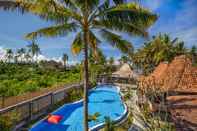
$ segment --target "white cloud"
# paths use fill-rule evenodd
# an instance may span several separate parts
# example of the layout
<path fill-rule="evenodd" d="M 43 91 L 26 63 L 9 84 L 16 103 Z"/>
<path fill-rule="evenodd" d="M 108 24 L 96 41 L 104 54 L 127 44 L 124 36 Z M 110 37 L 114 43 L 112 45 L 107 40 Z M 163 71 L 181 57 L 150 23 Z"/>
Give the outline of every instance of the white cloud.
<path fill-rule="evenodd" d="M 195 28 L 184 29 L 186 30 L 180 30 L 176 33 L 174 35 L 182 40 L 187 41 L 187 46 L 192 46 L 193 44 L 197 44 L 197 37 L 196 39 L 197 35 L 197 27 L 193 27 Z"/>
<path fill-rule="evenodd" d="M 155 34 L 159 33 L 159 32 L 163 33 L 167 33 L 174 38 L 177 37 L 182 40 L 187 44 L 185 45 L 189 47 L 192 45 L 197 43 L 197 12 L 197 7 L 196 9 L 197 1 L 195 0 L 186 0 L 181 2 L 177 4 L 179 4 L 179 8 L 176 8 L 177 9 L 171 14 L 169 14 L 171 12 L 164 12 L 165 11 L 160 12 L 160 16 L 158 20 L 151 30 Z M 163 4 L 169 4 L 170 3 L 166 0 L 165 3 L 163 1 Z M 173 4 L 168 6 L 172 6 L 172 8 L 175 8 Z M 165 18 L 169 15 L 174 17 L 171 17 Z M 149 3 L 151 3 L 150 0 Z M 166 13 L 167 13 L 167 15 L 165 14 Z M 154 3 L 153 1 L 152 3 Z"/>
<path fill-rule="evenodd" d="M 174 23 L 174 31 L 172 31 L 172 34 L 176 37 L 178 37 L 183 40 L 186 41 L 188 47 L 189 46 L 190 46 L 197 43 L 197 15 L 196 10 L 197 12 L 196 6 L 193 6 L 197 4 L 197 2 L 194 0 L 185 0 L 182 5 L 182 9 L 178 11 L 178 12 L 175 18 Z"/>
<path fill-rule="evenodd" d="M 5 59 L 6 51 L 7 50 L 2 47 L 0 47 L 0 60 L 4 61 Z"/>
<path fill-rule="evenodd" d="M 34 57 L 34 60 L 40 61 L 45 60 L 47 61 L 50 60 L 50 59 L 43 55 L 39 55 L 36 57 Z"/>
<path fill-rule="evenodd" d="M 36 59 L 38 62 L 44 60 L 48 61 L 53 60 L 57 62 L 59 62 L 63 63 L 63 62 L 61 57 L 56 57 L 50 58 L 44 55 L 41 54 L 39 55 L 36 57 L 36 56 L 33 58 L 35 62 Z M 6 49 L 2 47 L 0 47 L 0 60 L 5 61 L 6 59 Z M 69 66 L 70 65 L 74 65 L 80 62 L 76 60 L 72 60 L 67 62 Z M 25 58 L 24 57 L 23 55 L 20 59 L 19 57 L 19 61 L 21 58 Z"/>
<path fill-rule="evenodd" d="M 68 61 L 68 65 L 75 65 L 81 62 L 78 61 L 75 61 L 71 60 L 73 61 Z"/>

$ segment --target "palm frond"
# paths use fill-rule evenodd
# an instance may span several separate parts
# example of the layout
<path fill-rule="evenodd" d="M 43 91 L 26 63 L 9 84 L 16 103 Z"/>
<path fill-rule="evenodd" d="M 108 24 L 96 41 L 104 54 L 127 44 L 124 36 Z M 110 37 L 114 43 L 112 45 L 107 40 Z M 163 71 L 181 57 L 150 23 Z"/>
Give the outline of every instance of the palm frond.
<path fill-rule="evenodd" d="M 89 31 L 89 42 L 90 48 L 92 48 L 95 59 L 96 57 L 97 59 L 99 54 L 98 53 L 98 44 L 101 42 L 95 35 L 92 31 Z"/>
<path fill-rule="evenodd" d="M 66 6 L 67 7 L 76 11 L 77 9 L 78 11 L 78 6 L 76 5 L 75 0 L 59 0 L 60 2 L 65 4 Z"/>
<path fill-rule="evenodd" d="M 103 30 L 100 30 L 100 32 L 103 38 L 108 42 L 109 42 L 110 45 L 119 49 L 121 52 L 130 54 L 133 53 L 133 47 L 131 43 L 123 39 L 122 38 L 122 37 L 116 34 L 105 29 L 101 29 Z"/>
<path fill-rule="evenodd" d="M 82 50 L 84 48 L 84 44 L 82 36 L 82 32 L 79 32 L 72 43 L 71 48 L 71 50 L 74 55 L 78 55 Z"/>
<path fill-rule="evenodd" d="M 8 0 L 10 1 L 3 0 L 1 1 L 0 2 L 0 8 L 4 9 L 5 10 L 17 10 L 23 13 L 28 12 L 30 12 L 36 15 L 37 15 L 42 18 L 42 19 L 55 21 L 60 22 L 65 22 L 68 18 L 72 18 L 78 20 L 82 19 L 81 18 L 80 15 L 73 11 L 66 8 L 61 4 L 57 2 L 54 0 L 33 0 L 35 1 L 29 0 L 18 0 L 14 1 Z"/>
<path fill-rule="evenodd" d="M 113 1 L 116 5 L 121 4 L 122 4 L 127 0 L 113 0 Z"/>
<path fill-rule="evenodd" d="M 77 30 L 78 25 L 77 25 L 74 23 L 70 23 L 68 24 L 58 25 L 45 28 L 38 30 L 38 31 L 27 34 L 26 37 L 28 39 L 34 39 L 38 37 L 39 35 L 39 37 L 43 36 L 47 37 L 51 37 L 64 36 L 71 32 L 73 32 Z"/>
<path fill-rule="evenodd" d="M 104 28 L 109 29 L 113 31 L 118 31 L 122 32 L 127 33 L 130 35 L 136 35 L 146 37 L 148 36 L 148 32 L 142 27 L 137 26 L 131 23 L 124 22 L 105 20 L 96 20 L 92 22 L 94 23 L 93 24 L 92 28 L 97 28 L 95 29 Z"/>
<path fill-rule="evenodd" d="M 138 26 L 142 27 L 146 27 L 147 28 L 153 24 L 156 21 L 157 17 L 156 15 L 151 13 L 149 10 L 142 8 L 138 5 L 135 3 L 123 3 L 125 4 L 120 4 L 107 9 L 106 10 L 99 13 L 98 14 L 99 19 L 104 20 L 117 21 L 122 22 L 126 22 L 131 23 Z"/>
<path fill-rule="evenodd" d="M 100 12 L 105 10 L 109 8 L 110 4 L 110 0 L 105 0 L 99 7 L 98 5 L 98 9 Z"/>

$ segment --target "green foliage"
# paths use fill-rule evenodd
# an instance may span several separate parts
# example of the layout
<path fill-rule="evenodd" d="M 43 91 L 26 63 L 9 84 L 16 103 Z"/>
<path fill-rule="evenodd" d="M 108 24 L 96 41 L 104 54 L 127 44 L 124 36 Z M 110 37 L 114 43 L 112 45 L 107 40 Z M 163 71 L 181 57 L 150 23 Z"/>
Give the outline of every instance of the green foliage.
<path fill-rule="evenodd" d="M 134 54 L 132 58 L 134 65 L 138 68 L 142 69 L 145 75 L 146 74 L 147 74 L 153 71 L 153 70 L 160 62 L 165 61 L 170 62 L 175 56 L 182 55 L 187 55 L 188 53 L 188 51 L 184 44 L 184 42 L 179 42 L 177 38 L 173 40 L 167 35 L 165 33 L 164 35 L 160 34 L 158 36 L 154 37 L 153 38 L 150 42 L 146 43 L 144 43 L 143 47 L 137 50 Z"/>
<path fill-rule="evenodd" d="M 133 117 L 132 112 L 130 112 L 127 118 L 124 122 L 117 126 L 115 126 L 115 131 L 128 131 L 131 126 L 133 122 Z"/>
<path fill-rule="evenodd" d="M 189 54 L 192 60 L 193 65 L 196 66 L 197 66 L 197 47 L 196 46 L 192 46 L 191 51 L 190 49 Z"/>
<path fill-rule="evenodd" d="M 131 58 L 130 60 L 129 56 L 124 55 L 122 56 L 121 57 L 119 60 L 120 63 L 122 64 L 126 63 L 130 63 L 131 62 Z"/>
<path fill-rule="evenodd" d="M 101 116 L 99 112 L 94 113 L 93 115 L 89 115 L 88 118 L 89 123 L 90 121 L 94 121 L 97 122 L 98 121 L 98 117 L 100 117 Z"/>
<path fill-rule="evenodd" d="M 105 117 L 105 124 L 104 131 L 115 131 L 115 129 L 114 122 L 109 118 L 111 117 Z"/>
<path fill-rule="evenodd" d="M 67 102 L 71 102 L 76 101 L 82 98 L 83 94 L 83 88 L 81 88 L 76 90 L 72 89 L 67 92 L 67 94 L 68 96 L 65 101 Z"/>
<path fill-rule="evenodd" d="M 74 83 L 79 82 L 80 78 L 79 72 L 80 70 L 79 69 L 75 69 L 68 71 L 67 71 L 60 69 L 55 68 L 53 69 L 49 69 L 42 66 L 34 66 L 26 64 L 21 65 L 17 64 L 12 64 L 0 63 L 0 96 L 2 96 L 6 97 L 19 95 L 25 93 L 25 92 L 29 92 L 36 91 L 42 88 L 46 88 L 69 83 Z"/>
<path fill-rule="evenodd" d="M 81 1 L 75 0 L 58 1 L 52 0 L 44 0 L 46 1 L 35 0 L 34 2 L 30 1 L 0 1 L 0 8 L 7 10 L 15 10 L 23 12 L 30 12 L 38 16 L 42 19 L 47 21 L 51 21 L 55 24 L 52 26 L 40 29 L 25 36 L 29 39 L 34 39 L 41 36 L 50 37 L 67 36 L 71 32 L 78 32 L 72 44 L 72 49 L 73 53 L 77 54 L 81 52 L 83 47 L 84 43 L 88 44 L 90 48 L 97 52 L 99 45 L 100 41 L 97 36 L 103 36 L 103 40 L 125 53 L 130 53 L 132 50 L 132 46 L 130 42 L 124 39 L 119 35 L 113 32 L 124 32 L 130 35 L 147 36 L 147 30 L 157 19 L 157 15 L 153 14 L 147 9 L 142 8 L 137 3 L 131 2 L 126 2 L 122 0 L 113 0 L 115 4 L 111 4 L 108 0 L 104 2 L 100 2 L 99 0 L 86 1 L 80 0 Z M 84 38 L 88 35 L 88 41 L 84 42 Z M 36 52 L 33 51 L 32 47 L 32 55 L 36 55 Z"/>
<path fill-rule="evenodd" d="M 13 112 L 8 115 L 1 115 L 0 118 L 0 131 L 11 131 L 12 129 L 13 124 L 16 122 L 17 122 L 19 115 L 17 113 Z"/>

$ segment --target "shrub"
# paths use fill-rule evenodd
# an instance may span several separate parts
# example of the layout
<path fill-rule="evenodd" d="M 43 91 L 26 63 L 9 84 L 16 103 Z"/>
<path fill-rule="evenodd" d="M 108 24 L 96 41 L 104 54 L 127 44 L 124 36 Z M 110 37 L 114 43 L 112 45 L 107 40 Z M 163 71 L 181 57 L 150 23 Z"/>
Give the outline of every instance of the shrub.
<path fill-rule="evenodd" d="M 111 117 L 105 117 L 105 124 L 104 131 L 115 131 L 115 129 L 114 122 L 109 118 Z"/>
<path fill-rule="evenodd" d="M 11 131 L 13 127 L 12 127 L 14 124 L 15 123 L 18 121 L 19 114 L 18 114 L 14 112 L 13 112 L 8 115 L 0 116 L 0 131 Z"/>

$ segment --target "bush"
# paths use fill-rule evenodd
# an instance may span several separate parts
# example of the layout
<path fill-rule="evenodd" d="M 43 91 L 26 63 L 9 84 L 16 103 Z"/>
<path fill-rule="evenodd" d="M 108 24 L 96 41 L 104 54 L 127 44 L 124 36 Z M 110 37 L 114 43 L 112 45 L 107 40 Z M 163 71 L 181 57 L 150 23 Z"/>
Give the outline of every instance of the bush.
<path fill-rule="evenodd" d="M 14 123 L 18 121 L 18 119 L 19 115 L 17 113 L 13 112 L 11 114 L 3 116 L 0 116 L 0 131 L 11 131 L 13 127 L 11 127 L 15 124 Z"/>
<path fill-rule="evenodd" d="M 105 117 L 105 124 L 104 131 L 115 131 L 115 129 L 114 122 L 109 118 L 111 117 Z"/>
<path fill-rule="evenodd" d="M 55 70 L 48 69 L 43 67 L 41 68 L 37 66 L 27 65 L 23 64 L 23 65 L 14 64 L 10 64 L 0 63 L 0 84 L 8 89 L 5 90 L 7 91 L 3 90 L 3 95 L 1 91 L 0 92 L 0 97 L 1 95 L 12 96 L 19 95 L 28 92 L 36 91 L 42 88 L 44 88 L 56 86 L 64 84 L 73 83 L 79 82 L 80 78 L 79 70 L 78 68 L 74 68 L 74 69 L 69 71 Z M 0 86 L 0 90 L 2 89 L 1 88 Z"/>

